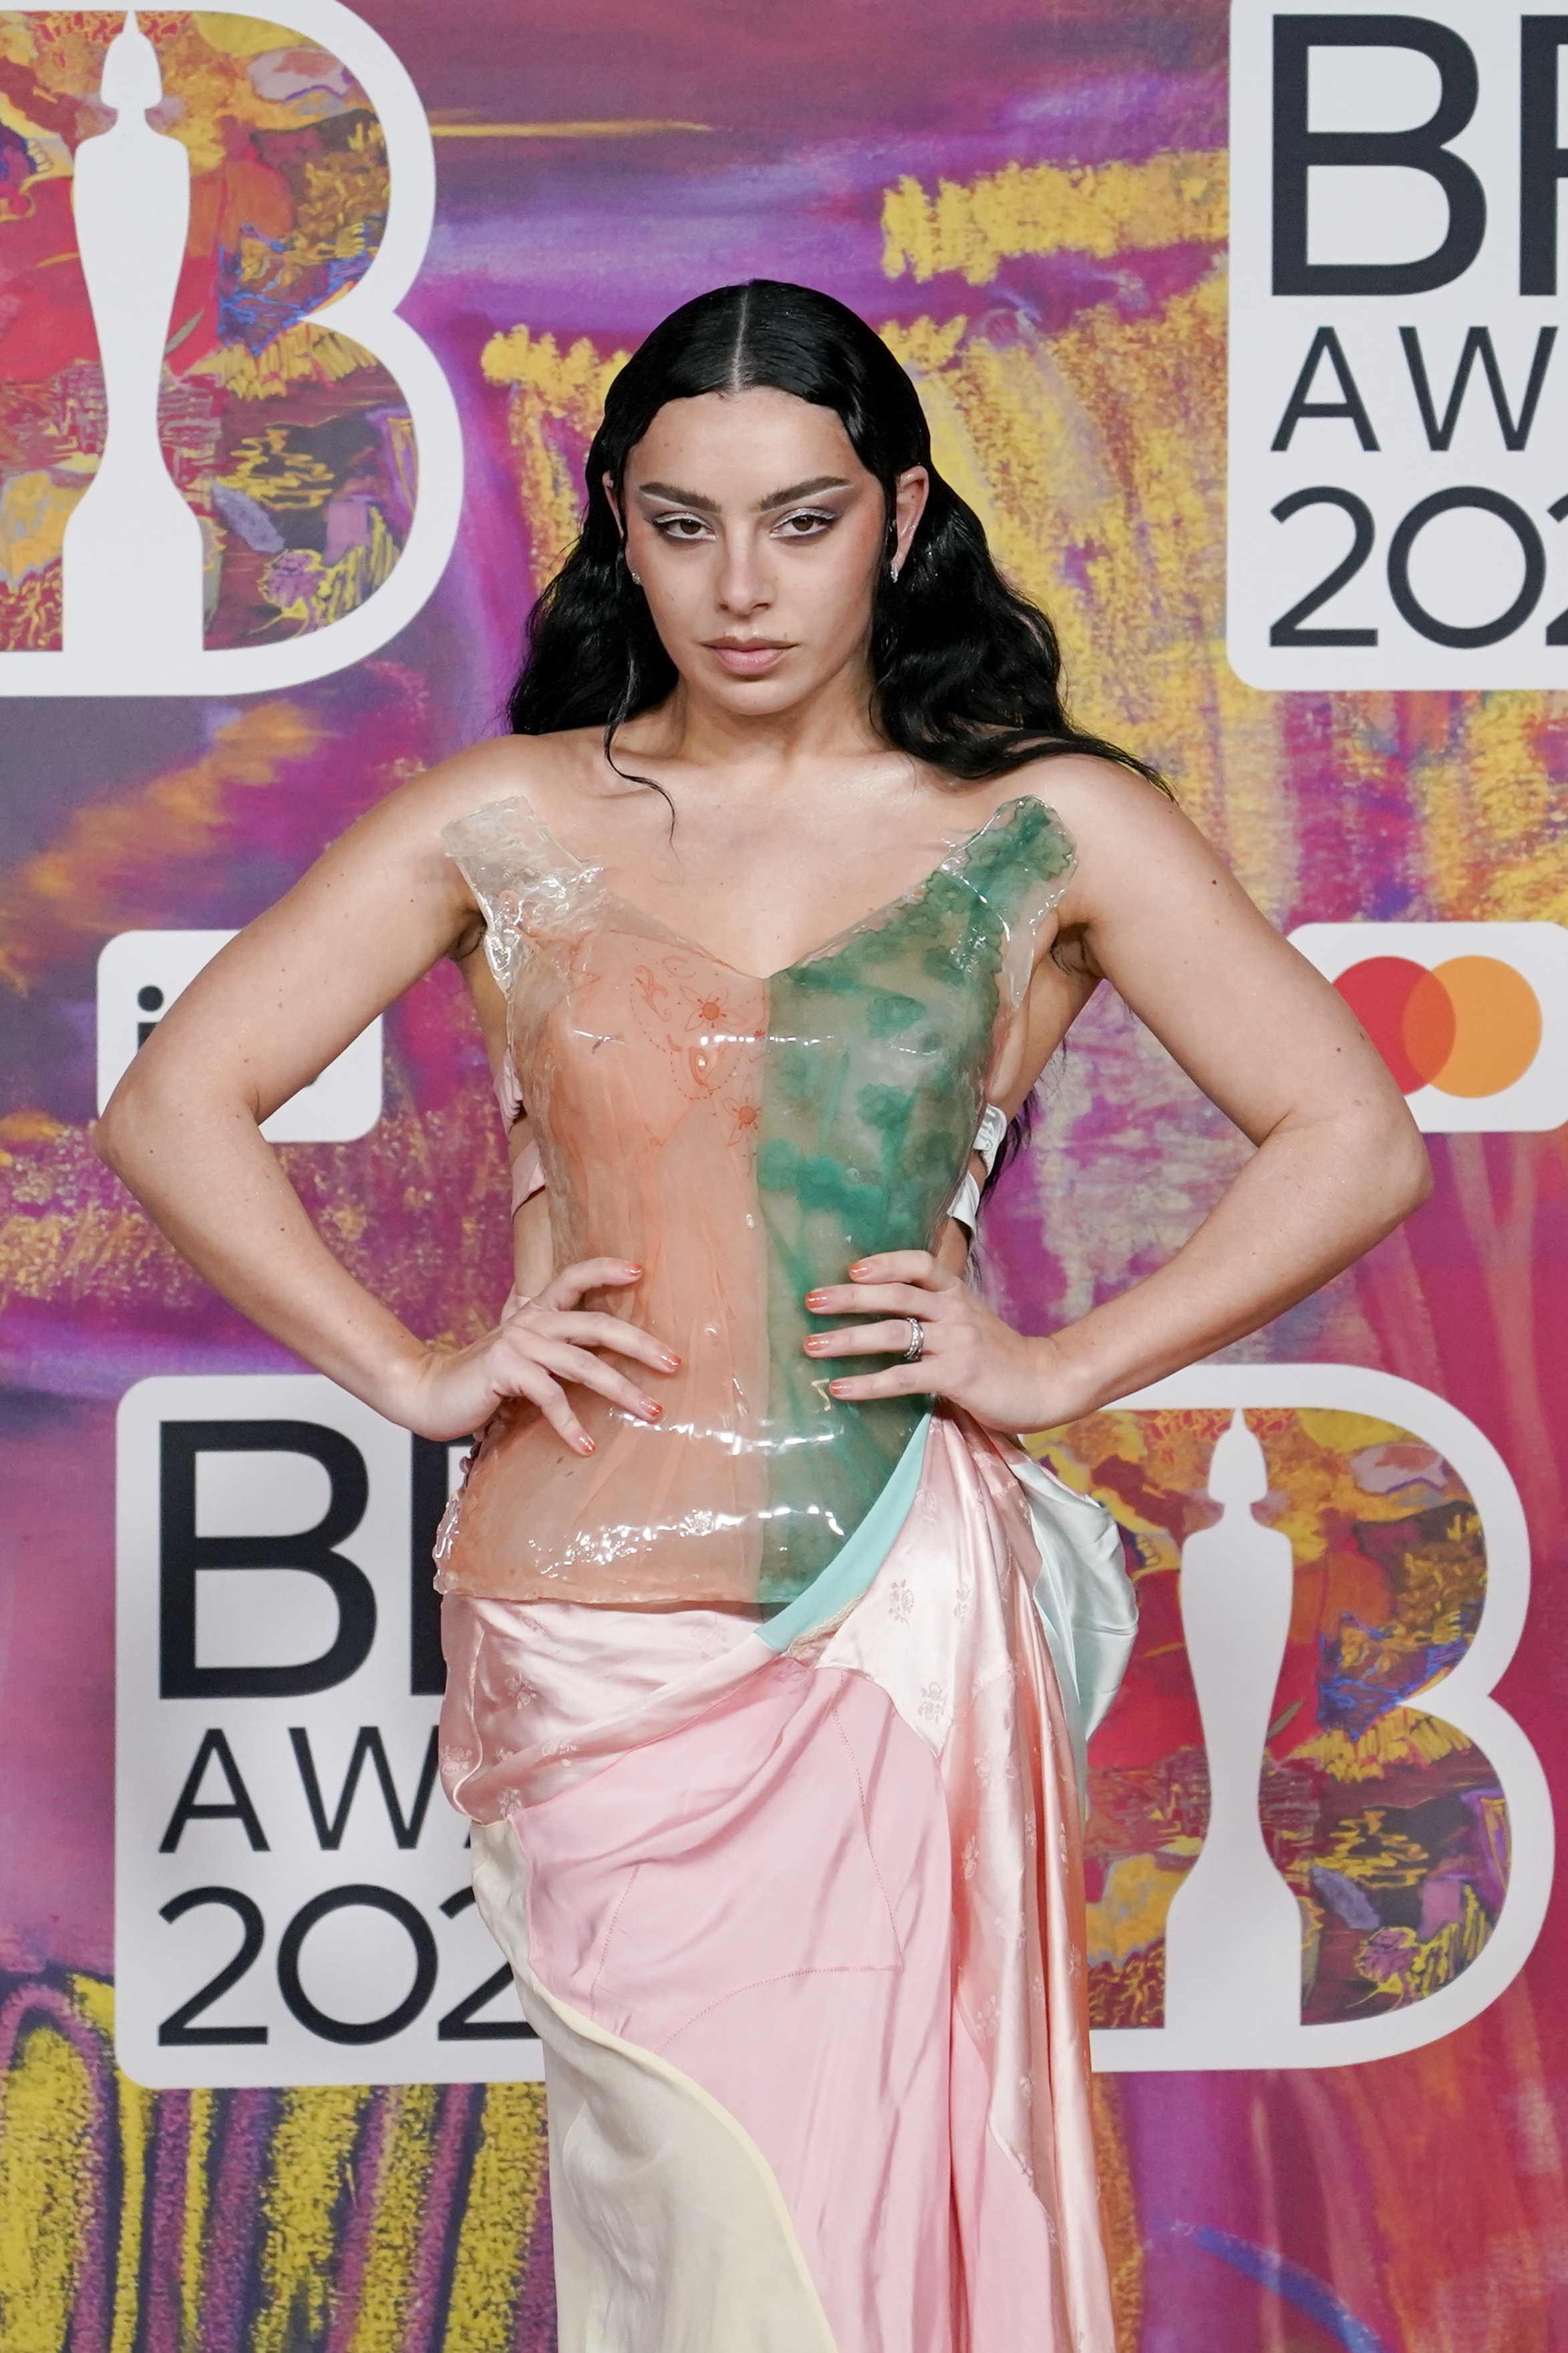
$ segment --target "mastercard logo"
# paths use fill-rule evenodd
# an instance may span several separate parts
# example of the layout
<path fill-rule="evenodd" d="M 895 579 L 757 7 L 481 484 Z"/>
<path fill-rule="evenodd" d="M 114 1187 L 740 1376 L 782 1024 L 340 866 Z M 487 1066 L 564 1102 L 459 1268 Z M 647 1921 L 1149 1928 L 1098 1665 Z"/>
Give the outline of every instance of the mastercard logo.
<path fill-rule="evenodd" d="M 1376 1046 L 1426 1132 L 1539 1131 L 1568 1125 L 1568 930 L 1551 923 L 1360 923 L 1301 925 L 1290 939 L 1336 988 Z"/>
<path fill-rule="evenodd" d="M 1540 1051 L 1543 1025 L 1541 1003 L 1531 984 L 1512 965 L 1488 955 L 1454 956 L 1431 969 L 1396 955 L 1368 958 L 1349 967 L 1332 984 L 1355 1014 L 1406 1095 L 1428 1084 L 1453 1097 L 1477 1098 L 1500 1092 L 1525 1076 Z"/>

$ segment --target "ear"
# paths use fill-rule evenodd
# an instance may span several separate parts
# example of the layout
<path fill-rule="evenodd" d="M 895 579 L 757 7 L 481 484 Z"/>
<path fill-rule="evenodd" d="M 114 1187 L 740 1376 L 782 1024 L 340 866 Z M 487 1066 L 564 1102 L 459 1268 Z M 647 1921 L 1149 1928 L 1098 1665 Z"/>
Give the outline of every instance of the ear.
<path fill-rule="evenodd" d="M 929 497 L 930 479 L 928 470 L 923 466 L 905 470 L 897 479 L 892 516 L 895 543 L 891 560 L 895 572 L 900 571 L 907 558 Z"/>
<path fill-rule="evenodd" d="M 602 478 L 602 487 L 621 536 L 624 545 L 626 539 L 626 529 L 625 521 L 616 494 L 612 476 L 606 471 Z"/>

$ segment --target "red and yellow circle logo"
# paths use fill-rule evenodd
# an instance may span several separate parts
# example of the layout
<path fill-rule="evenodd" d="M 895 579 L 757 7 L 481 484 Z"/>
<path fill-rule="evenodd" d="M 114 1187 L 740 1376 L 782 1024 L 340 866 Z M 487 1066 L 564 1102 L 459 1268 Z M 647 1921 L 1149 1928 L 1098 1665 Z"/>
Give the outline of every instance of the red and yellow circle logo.
<path fill-rule="evenodd" d="M 1478 1098 L 1500 1092 L 1523 1077 L 1538 1056 L 1542 1034 L 1542 1008 L 1532 987 L 1513 965 L 1486 955 L 1463 955 L 1429 968 L 1400 956 L 1373 956 L 1351 965 L 1334 981 L 1406 1095 L 1429 1085 L 1450 1096 Z"/>

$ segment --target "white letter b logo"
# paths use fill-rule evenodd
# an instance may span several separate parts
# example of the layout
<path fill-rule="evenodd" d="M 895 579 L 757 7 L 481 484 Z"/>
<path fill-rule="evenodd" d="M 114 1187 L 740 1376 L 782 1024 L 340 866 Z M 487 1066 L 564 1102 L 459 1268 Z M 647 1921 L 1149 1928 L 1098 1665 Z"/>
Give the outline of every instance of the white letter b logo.
<path fill-rule="evenodd" d="M 1089 1953 L 1096 2065 L 1115 2069 L 1296 2068 L 1382 2059 L 1442 2038 L 1494 2001 L 1521 1967 L 1540 1928 L 1552 1883 L 1554 1831 L 1544 1774 L 1524 1734 L 1489 1694 L 1516 1647 L 1529 1599 L 1529 1555 L 1523 1511 L 1504 1463 L 1484 1436 L 1447 1401 L 1394 1377 L 1344 1365 L 1198 1366 L 1089 1419 L 1047 1450 L 1057 1470 L 1113 1504 L 1141 1557 L 1139 1643 L 1121 1695 L 1090 1746 Z"/>
<path fill-rule="evenodd" d="M 339 0 L 298 0 L 286 42 L 273 21 L 226 13 L 157 21 L 155 44 L 132 25 L 112 38 L 23 2 L 15 20 L 33 56 L 12 65 L 19 92 L 0 132 L 0 253 L 15 300 L 6 356 L 37 390 L 38 431 L 0 479 L 0 693 L 224 695 L 284 688 L 346 666 L 379 648 L 415 616 L 437 582 L 455 537 L 462 476 L 459 421 L 437 360 L 394 309 L 422 259 L 433 211 L 434 173 L 427 123 L 412 83 L 387 44 Z M 71 148 L 56 129 L 67 97 L 105 127 Z"/>

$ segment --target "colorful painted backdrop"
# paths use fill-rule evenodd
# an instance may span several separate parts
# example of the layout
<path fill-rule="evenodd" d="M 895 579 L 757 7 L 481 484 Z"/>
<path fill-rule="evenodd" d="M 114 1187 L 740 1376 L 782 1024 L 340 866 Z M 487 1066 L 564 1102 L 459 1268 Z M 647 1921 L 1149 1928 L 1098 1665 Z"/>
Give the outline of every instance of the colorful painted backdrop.
<path fill-rule="evenodd" d="M 222 703 L 0 699 L 0 1519 L 6 1539 L 0 1747 L 0 2353 L 497 2352 L 552 2343 L 539 2094 L 527 2088 L 147 2094 L 116 2075 L 110 2054 L 113 1408 L 145 1374 L 279 1368 L 285 1361 L 186 1272 L 92 1155 L 94 959 L 121 930 L 242 923 L 395 783 L 493 726 L 525 608 L 573 531 L 579 464 L 616 357 L 691 292 L 756 272 L 821 284 L 859 309 L 918 376 L 942 468 L 984 516 L 1001 561 L 1059 621 L 1080 716 L 1151 756 L 1275 920 L 1568 918 L 1561 811 L 1568 730 L 1551 696 L 1272 697 L 1242 687 L 1223 656 L 1226 21 L 1217 0 L 793 0 L 792 5 L 363 0 L 416 81 L 435 130 L 440 186 L 434 242 L 405 312 L 437 351 L 461 406 L 469 490 L 458 550 L 437 596 L 380 655 L 287 693 Z M 1560 1905 L 1521 1977 L 1473 2025 L 1406 2058 L 1307 2074 L 1107 2077 L 1099 2106 L 1123 2353 L 1539 2353 L 1568 2346 L 1568 2044 Z M 313 629 L 373 593 L 397 559 L 416 484 L 406 411 L 370 353 L 302 318 L 374 254 L 386 185 L 377 117 L 342 64 L 282 25 L 162 9 L 146 16 L 194 176 L 190 241 L 166 356 L 164 449 L 205 532 L 209 645 Z M 1402 1431 L 1345 1415 L 1254 1413 L 1271 1482 L 1260 1515 L 1292 1538 L 1298 1601 L 1262 1787 L 1265 1831 L 1303 1906 L 1308 2016 L 1397 2005 L 1463 1968 L 1490 1932 L 1508 1867 L 1488 1761 L 1405 1704 L 1468 1638 L 1485 1576 L 1473 1511 L 1448 1466 Z M 1454 1399 L 1500 1446 L 1530 1511 L 1537 1586 L 1527 1641 L 1500 1694 L 1568 1790 L 1563 1482 L 1568 1469 L 1568 1179 L 1563 1134 L 1434 1138 L 1436 1194 L 1411 1225 L 1245 1353 L 1381 1366 Z M 113 18 L 0 12 L 0 649 L 54 641 L 64 523 L 102 444 L 92 322 L 72 248 L 68 179 Z M 1173 1591 L 1182 1540 L 1208 1515 L 1205 1417 L 1134 1429 L 1112 1411 L 1051 1441 L 1059 1469 L 1112 1499 L 1128 1530 L 1145 1607 L 1138 1659 L 1095 1754 L 1091 1962 L 1102 2023 L 1158 2019 L 1163 1913 L 1203 1835 L 1206 1784 Z M 1007 1178 L 987 1236 L 988 1281 L 1020 1323 L 1041 1329 L 1160 1261 L 1215 1199 L 1245 1148 L 1130 1016 L 1092 1005 L 1051 1077 L 1036 1150 Z M 435 973 L 389 1017 L 385 1117 L 362 1143 L 284 1150 L 331 1246 L 423 1333 L 477 1333 L 502 1294 L 507 1183 L 478 1040 L 450 974 Z"/>

